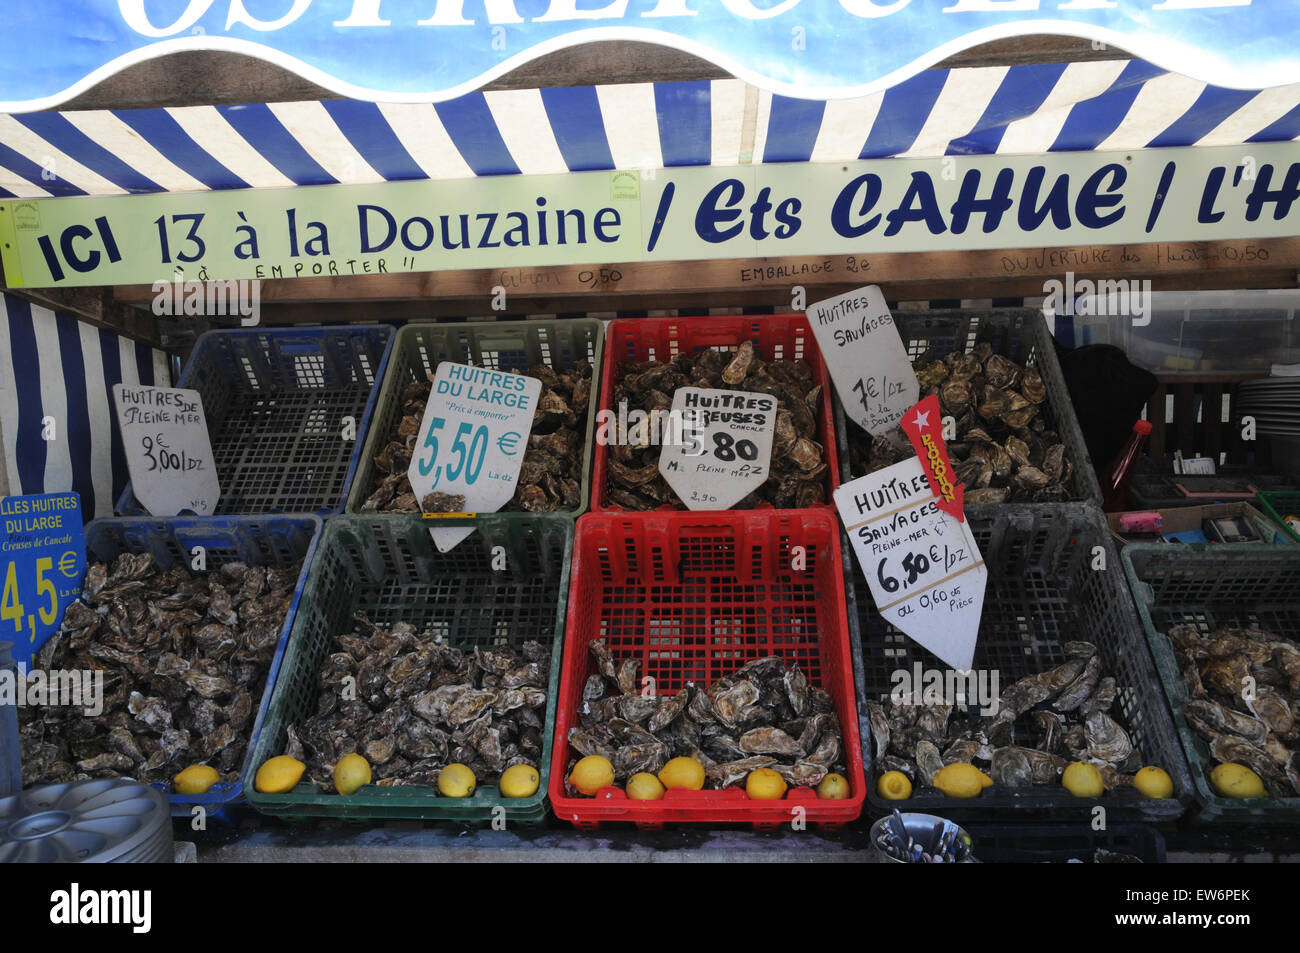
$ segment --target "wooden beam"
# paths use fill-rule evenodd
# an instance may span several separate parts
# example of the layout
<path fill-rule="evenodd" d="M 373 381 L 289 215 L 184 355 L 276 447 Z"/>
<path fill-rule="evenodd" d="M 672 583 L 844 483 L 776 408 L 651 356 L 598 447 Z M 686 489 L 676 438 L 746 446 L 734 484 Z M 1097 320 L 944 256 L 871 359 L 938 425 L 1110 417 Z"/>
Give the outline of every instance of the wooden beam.
<path fill-rule="evenodd" d="M 160 348 L 161 338 L 152 314 L 115 299 L 111 289 L 94 287 L 32 289 L 28 288 L 10 289 L 4 279 L 3 266 L 0 263 L 0 291 L 16 296 L 42 307 L 72 315 L 90 324 Z"/>
<path fill-rule="evenodd" d="M 789 309 L 794 286 L 803 286 L 807 302 L 869 284 L 879 284 L 890 301 L 985 297 L 1042 297 L 1044 282 L 1072 270 L 1078 279 L 1150 279 L 1154 290 L 1191 290 L 1233 288 L 1295 288 L 1300 267 L 1300 238 L 1193 243 L 1155 243 L 1121 246 L 1078 246 L 1006 250 L 895 253 L 875 255 L 743 259 L 382 274 L 264 281 L 260 292 L 263 320 L 269 324 L 492 314 L 494 288 L 505 288 L 508 313 L 528 313 L 762 306 Z M 116 288 L 118 299 L 145 307 L 154 295 L 148 284 Z"/>
<path fill-rule="evenodd" d="M 341 97 L 279 66 L 241 54 L 217 51 L 189 51 L 156 58 L 128 67 L 59 107 L 64 110 L 156 108 L 195 105 L 220 105 L 337 99 Z M 486 90 L 561 87 L 588 85 L 709 80 L 729 77 L 727 72 L 705 60 L 669 47 L 640 42 L 606 41 L 561 50 L 538 58 L 485 85 Z M 1091 41 L 1070 37 L 1035 35 L 982 44 L 945 59 L 932 68 L 992 66 L 1129 58 L 1128 54 L 1116 48 L 1093 49 Z"/>

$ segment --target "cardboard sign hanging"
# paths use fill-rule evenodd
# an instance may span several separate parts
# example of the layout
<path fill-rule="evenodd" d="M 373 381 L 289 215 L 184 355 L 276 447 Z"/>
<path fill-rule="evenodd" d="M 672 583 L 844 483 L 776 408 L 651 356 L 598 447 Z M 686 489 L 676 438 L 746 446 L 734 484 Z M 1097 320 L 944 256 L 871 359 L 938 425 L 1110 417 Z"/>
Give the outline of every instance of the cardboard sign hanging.
<path fill-rule="evenodd" d="M 513 498 L 541 391 L 540 379 L 445 361 L 438 365 L 420 429 L 423 438 L 416 447 L 408 468 L 408 479 L 425 515 L 495 512 Z M 440 552 L 448 552 L 474 531 L 472 526 L 430 530 L 433 539 Z"/>
<path fill-rule="evenodd" d="M 967 521 L 958 521 L 941 509 L 919 459 L 913 457 L 845 484 L 834 492 L 834 501 L 850 537 L 859 566 L 869 584 L 880 615 L 953 668 L 966 671 L 972 667 L 988 573 Z"/>
<path fill-rule="evenodd" d="M 898 424 L 903 415 L 920 397 L 919 383 L 879 286 L 872 285 L 814 303 L 807 308 L 807 316 L 846 414 L 869 434 L 882 434 Z"/>
<path fill-rule="evenodd" d="M 197 390 L 118 384 L 114 389 L 117 415 L 134 496 L 149 513 L 156 516 L 174 516 L 186 510 L 199 515 L 212 515 L 220 498 L 220 486 L 200 395 Z"/>
<path fill-rule="evenodd" d="M 27 665 L 50 637 L 59 630 L 65 610 L 80 594 L 87 565 L 80 498 L 74 492 L 0 498 L 0 517 L 4 518 L 3 556 L 0 560 L 0 584 L 3 588 L 3 597 L 0 601 L 0 641 L 12 641 L 14 661 Z"/>
<path fill-rule="evenodd" d="M 674 416 L 684 421 L 682 432 L 687 439 L 662 447 L 659 460 L 659 472 L 688 508 L 694 510 L 729 509 L 759 487 L 768 478 L 778 407 L 777 398 L 764 394 L 684 386 L 675 392 L 671 410 Z"/>

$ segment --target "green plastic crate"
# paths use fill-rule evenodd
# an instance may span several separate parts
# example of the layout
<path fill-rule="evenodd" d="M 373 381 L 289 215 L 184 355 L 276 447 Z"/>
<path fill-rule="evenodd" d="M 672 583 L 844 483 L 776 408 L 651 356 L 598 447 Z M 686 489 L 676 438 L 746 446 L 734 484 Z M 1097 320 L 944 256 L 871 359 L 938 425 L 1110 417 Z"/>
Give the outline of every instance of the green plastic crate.
<path fill-rule="evenodd" d="M 1300 492 L 1288 491 L 1267 491 L 1259 494 L 1257 498 L 1264 513 L 1280 527 L 1282 533 L 1295 543 L 1300 543 L 1300 536 L 1285 523 L 1283 517 L 1290 515 L 1300 515 Z"/>
<path fill-rule="evenodd" d="M 544 819 L 573 537 L 573 520 L 556 514 L 507 514 L 436 521 L 439 526 L 472 525 L 478 530 L 448 553 L 438 553 L 428 532 L 435 521 L 409 514 L 337 516 L 327 522 L 310 571 L 263 728 L 242 780 L 248 801 L 261 813 L 292 819 L 318 817 L 365 818 L 408 818 L 488 822 L 498 806 L 508 821 L 537 824 Z M 255 772 L 267 759 L 283 753 L 288 729 L 315 711 L 318 696 L 317 673 L 335 635 L 353 631 L 352 616 L 359 609 L 380 626 L 405 620 L 420 629 L 441 627 L 449 644 L 458 648 L 539 641 L 551 648 L 539 789 L 531 798 L 503 798 L 494 785 L 481 784 L 470 799 L 447 799 L 428 786 L 367 786 L 351 796 L 323 793 L 306 780 L 285 794 L 262 794 L 254 789 Z M 507 567 L 493 570 L 494 547 L 503 547 Z"/>
<path fill-rule="evenodd" d="M 1300 643 L 1300 549 L 1288 545 L 1232 544 L 1203 544 L 1181 545 L 1133 543 L 1123 548 L 1121 557 L 1189 765 L 1200 812 L 1189 812 L 1195 823 L 1270 825 L 1295 825 L 1300 817 L 1300 797 L 1235 799 L 1220 796 L 1209 786 L 1208 775 L 1214 764 L 1207 743 L 1189 727 L 1182 713 L 1188 695 L 1167 630 L 1177 624 L 1192 624 L 1205 633 L 1224 626 L 1261 627 L 1281 638 Z"/>
<path fill-rule="evenodd" d="M 577 509 L 561 512 L 573 519 L 585 511 L 589 502 L 595 416 L 597 412 L 601 358 L 604 333 L 604 322 L 590 318 L 442 324 L 412 323 L 400 328 L 394 340 L 387 369 L 346 506 L 347 514 L 357 514 L 379 482 L 379 472 L 374 463 L 374 456 L 383 446 L 401 413 L 400 394 L 410 382 L 432 376 L 441 361 L 469 363 L 494 369 L 522 373 L 539 363 L 561 372 L 584 358 L 593 366 L 591 393 L 583 440 L 584 451 L 580 476 L 580 503 Z"/>

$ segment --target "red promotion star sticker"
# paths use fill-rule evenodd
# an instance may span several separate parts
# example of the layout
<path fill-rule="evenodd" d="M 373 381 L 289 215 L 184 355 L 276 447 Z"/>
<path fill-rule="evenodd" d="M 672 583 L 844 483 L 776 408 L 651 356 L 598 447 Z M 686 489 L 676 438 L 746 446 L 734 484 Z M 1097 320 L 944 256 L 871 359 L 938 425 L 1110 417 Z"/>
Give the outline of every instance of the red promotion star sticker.
<path fill-rule="evenodd" d="M 913 446 L 929 480 L 931 488 L 938 500 L 937 507 L 959 521 L 964 521 L 964 483 L 953 483 L 953 472 L 943 438 L 939 401 L 937 395 L 930 395 L 916 404 L 906 412 L 900 422 Z"/>

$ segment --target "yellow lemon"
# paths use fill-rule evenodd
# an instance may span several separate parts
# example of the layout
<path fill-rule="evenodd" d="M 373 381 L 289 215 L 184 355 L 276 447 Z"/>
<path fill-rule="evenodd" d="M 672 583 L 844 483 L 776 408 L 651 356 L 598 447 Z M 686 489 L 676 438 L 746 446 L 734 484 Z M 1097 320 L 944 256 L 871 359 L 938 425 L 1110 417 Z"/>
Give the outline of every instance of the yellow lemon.
<path fill-rule="evenodd" d="M 476 787 L 476 778 L 471 769 L 464 764 L 452 763 L 443 768 L 439 773 L 437 781 L 438 790 L 443 796 L 451 798 L 462 798 L 471 796 L 474 792 Z"/>
<path fill-rule="evenodd" d="M 626 793 L 629 798 L 635 800 L 658 800 L 663 798 L 665 794 L 665 788 L 658 778 L 648 773 L 642 772 L 634 775 L 630 778 L 626 786 Z"/>
<path fill-rule="evenodd" d="M 1100 797 L 1104 791 L 1104 782 L 1101 774 L 1095 765 L 1085 762 L 1075 762 L 1067 766 L 1062 775 L 1062 784 L 1071 794 L 1077 797 Z"/>
<path fill-rule="evenodd" d="M 518 764 L 509 768 L 502 774 L 499 784 L 500 791 L 503 797 L 518 798 L 530 797 L 537 792 L 540 781 L 540 775 L 537 769 L 527 764 Z"/>
<path fill-rule="evenodd" d="M 817 796 L 821 799 L 847 799 L 850 795 L 850 790 L 848 782 L 842 775 L 832 773 L 827 775 L 816 788 Z"/>
<path fill-rule="evenodd" d="M 1171 798 L 1173 794 L 1173 785 L 1170 776 L 1161 768 L 1154 766 L 1147 766 L 1138 771 L 1134 778 L 1134 787 L 1144 796 L 1152 798 Z"/>
<path fill-rule="evenodd" d="M 982 779 L 983 773 L 972 765 L 962 762 L 956 762 L 942 768 L 935 776 L 932 782 L 933 786 L 949 797 L 962 798 L 969 798 L 978 796 L 985 786 Z"/>
<path fill-rule="evenodd" d="M 760 800 L 775 800 L 780 799 L 785 795 L 787 788 L 786 782 L 777 772 L 769 768 L 759 768 L 750 772 L 746 780 L 746 792 L 751 799 Z"/>
<path fill-rule="evenodd" d="M 353 794 L 362 787 L 370 783 L 372 778 L 370 765 L 364 757 L 356 753 L 350 753 L 339 759 L 334 768 L 333 777 L 335 787 L 339 794 L 347 796 Z"/>
<path fill-rule="evenodd" d="M 194 795 L 206 793 L 211 786 L 220 780 L 220 776 L 215 769 L 207 765 L 196 764 L 187 767 L 173 778 L 175 793 L 183 795 Z"/>
<path fill-rule="evenodd" d="M 906 775 L 899 771 L 889 771 L 879 777 L 877 783 L 877 793 L 883 798 L 890 800 L 904 800 L 910 797 L 912 793 L 912 784 Z"/>
<path fill-rule="evenodd" d="M 701 790 L 705 782 L 705 770 L 699 761 L 689 757 L 677 757 L 669 761 L 658 773 L 658 780 L 669 790 Z"/>
<path fill-rule="evenodd" d="M 1210 774 L 1211 784 L 1221 796 L 1233 798 L 1243 798 L 1266 797 L 1267 793 L 1259 776 L 1243 765 L 1235 763 L 1224 763 L 1215 767 Z"/>
<path fill-rule="evenodd" d="M 584 795 L 595 796 L 600 789 L 613 784 L 614 778 L 613 766 L 609 760 L 599 755 L 592 755 L 583 758 L 575 764 L 569 778 L 569 783 Z"/>
<path fill-rule="evenodd" d="M 280 755 L 267 760 L 256 772 L 254 786 L 257 791 L 263 793 L 285 793 L 291 791 L 298 782 L 305 770 L 305 764 L 288 755 Z"/>

